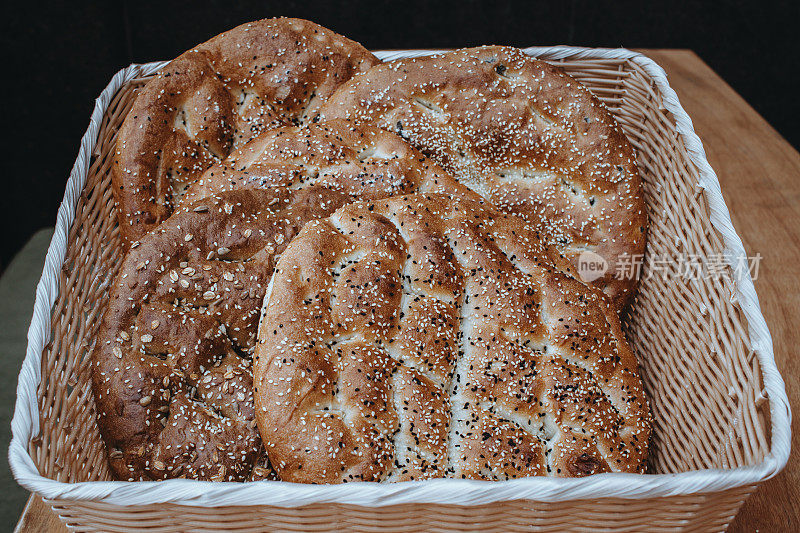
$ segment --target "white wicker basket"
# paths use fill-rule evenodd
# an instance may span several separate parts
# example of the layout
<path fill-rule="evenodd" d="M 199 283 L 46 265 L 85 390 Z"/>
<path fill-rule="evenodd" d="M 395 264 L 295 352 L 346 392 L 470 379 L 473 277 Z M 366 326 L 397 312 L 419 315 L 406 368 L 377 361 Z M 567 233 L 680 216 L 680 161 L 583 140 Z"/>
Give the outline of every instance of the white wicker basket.
<path fill-rule="evenodd" d="M 684 471 L 648 475 L 602 474 L 580 479 L 529 478 L 502 482 L 443 480 L 389 484 L 357 483 L 327 486 L 304 485 L 279 482 L 222 483 L 175 480 L 152 482 L 80 481 L 105 477 L 90 470 L 82 477 L 41 466 L 65 459 L 54 459 L 35 442 L 46 416 L 52 415 L 41 403 L 42 387 L 64 386 L 67 376 L 51 376 L 43 386 L 43 353 L 52 339 L 54 306 L 61 293 L 70 232 L 94 156 L 99 156 L 98 137 L 110 133 L 102 131 L 114 96 L 134 80 L 151 74 L 166 63 L 131 66 L 117 73 L 98 99 L 67 186 L 37 292 L 26 357 L 20 374 L 9 457 L 13 473 L 21 485 L 49 500 L 70 525 L 80 528 L 112 529 L 113 524 L 159 525 L 165 531 L 189 526 L 164 517 L 196 512 L 205 516 L 226 516 L 216 527 L 264 527 L 246 508 L 264 510 L 263 519 L 273 526 L 322 529 L 325 515 L 337 527 L 336 512 L 348 517 L 347 527 L 406 528 L 414 519 L 415 505 L 441 520 L 441 527 L 465 527 L 478 523 L 491 527 L 508 522 L 482 522 L 468 509 L 476 506 L 508 504 L 520 527 L 534 523 L 554 527 L 600 526 L 633 529 L 684 527 L 724 527 L 755 484 L 776 474 L 787 462 L 790 445 L 790 414 L 784 385 L 774 362 L 772 342 L 748 271 L 737 269 L 732 288 L 734 304 L 741 310 L 744 342 L 758 359 L 754 367 L 762 382 L 752 384 L 756 401 L 761 393 L 768 399 L 769 409 L 764 428 L 767 446 L 740 461 L 741 466 L 723 458 L 718 467 Z M 566 47 L 526 48 L 528 54 L 568 66 L 581 74 L 579 78 L 602 97 L 610 98 L 612 111 L 625 120 L 625 106 L 614 106 L 612 99 L 649 91 L 654 112 L 669 117 L 679 156 L 692 173 L 683 179 L 696 179 L 697 196 L 705 199 L 708 221 L 719 236 L 731 270 L 746 253 L 734 229 L 715 174 L 706 159 L 702 145 L 661 68 L 646 56 L 622 49 L 591 49 Z M 686 504 L 698 504 L 687 518 L 648 521 L 648 508 L 659 518 L 664 507 Z M 282 515 L 279 508 L 307 508 L 323 522 L 303 522 L 303 512 Z M 422 55 L 433 51 L 378 52 L 382 59 Z M 576 503 L 574 521 L 568 517 L 549 522 L 569 502 Z M 713 505 L 718 496 L 721 514 L 713 520 L 700 516 L 705 508 Z M 649 82 L 643 90 L 621 74 L 630 71 Z M 395 509 L 408 519 L 404 520 L 378 512 L 377 508 Z M 620 79 L 614 81 L 608 69 L 620 64 Z M 578 502 L 590 501 L 585 516 L 580 516 Z M 607 516 L 610 508 L 624 516 L 617 522 Z M 655 462 L 654 471 L 670 472 L 676 470 Z M 631 138 L 640 151 L 649 149 L 643 140 Z M 604 502 L 621 503 L 603 510 Z M 526 501 L 524 509 L 513 506 Z M 645 374 L 658 373 L 645 367 Z"/>

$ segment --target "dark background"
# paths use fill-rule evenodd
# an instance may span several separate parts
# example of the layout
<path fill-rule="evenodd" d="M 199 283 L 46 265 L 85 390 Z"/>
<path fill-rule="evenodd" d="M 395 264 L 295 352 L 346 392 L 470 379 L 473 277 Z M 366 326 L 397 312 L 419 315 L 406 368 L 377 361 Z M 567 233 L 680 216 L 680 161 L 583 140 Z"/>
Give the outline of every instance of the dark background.
<path fill-rule="evenodd" d="M 6 80 L 3 84 L 5 149 L 0 226 L 0 272 L 36 228 L 53 225 L 66 182 L 95 100 L 115 72 L 130 63 L 169 59 L 216 34 L 250 20 L 281 15 L 307 18 L 355 39 L 371 49 L 456 47 L 484 44 L 504 44 L 520 46 L 562 44 L 610 47 L 692 48 L 797 148 L 800 142 L 797 66 L 800 62 L 800 4 L 799 0 L 650 2 L 581 0 L 509 2 L 494 1 L 392 2 L 381 0 L 336 2 L 290 1 L 155 1 L 38 3 L 30 1 L 16 2 L 3 13 L 1 37 Z"/>

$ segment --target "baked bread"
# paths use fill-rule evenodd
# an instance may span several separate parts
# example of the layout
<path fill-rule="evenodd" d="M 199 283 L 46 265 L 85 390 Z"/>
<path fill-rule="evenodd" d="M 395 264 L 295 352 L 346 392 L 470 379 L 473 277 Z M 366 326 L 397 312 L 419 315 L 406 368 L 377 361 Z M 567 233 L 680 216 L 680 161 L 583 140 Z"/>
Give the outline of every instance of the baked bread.
<path fill-rule="evenodd" d="M 300 127 L 288 126 L 266 131 L 233 152 L 226 160 L 211 167 L 186 190 L 181 203 L 187 205 L 200 198 L 225 191 L 243 188 L 324 190 L 326 197 L 325 217 L 349 201 L 377 199 L 418 191 L 458 194 L 478 198 L 476 194 L 457 182 L 451 175 L 396 135 L 371 125 L 357 125 L 345 120 L 334 120 Z"/>
<path fill-rule="evenodd" d="M 256 418 L 270 460 L 283 481 L 322 483 L 417 480 L 444 477 L 496 480 L 538 475 L 582 476 L 600 472 L 644 472 L 651 421 L 635 357 L 627 344 L 610 298 L 570 276 L 570 264 L 542 243 L 537 234 L 519 218 L 471 200 L 438 194 L 405 196 L 347 205 L 328 218 L 308 223 L 280 257 L 265 298 L 254 361 Z"/>
<path fill-rule="evenodd" d="M 180 477 L 222 481 L 248 479 L 263 449 L 253 419 L 251 356 L 260 307 L 272 265 L 272 255 L 266 251 L 280 233 L 262 192 L 239 191 L 201 200 L 190 210 L 180 211 L 132 246 L 112 287 L 109 304 L 100 327 L 93 355 L 93 387 L 100 431 L 107 445 L 112 472 L 118 480 L 147 480 Z"/>
<path fill-rule="evenodd" d="M 126 242 L 135 241 L 169 216 L 186 186 L 213 164 L 225 158 L 235 148 L 265 130 L 279 126 L 303 123 L 338 86 L 357 72 L 366 70 L 380 61 L 359 44 L 309 21 L 289 18 L 276 18 L 247 23 L 221 34 L 183 54 L 164 67 L 139 93 L 119 132 L 112 172 L 112 181 L 121 233 Z"/>
<path fill-rule="evenodd" d="M 578 273 L 612 297 L 621 309 L 629 301 L 638 280 L 616 274 L 621 256 L 641 254 L 645 251 L 647 216 L 633 148 L 606 107 L 581 84 L 552 65 L 531 58 L 516 48 L 492 46 L 458 50 L 429 57 L 399 59 L 375 67 L 343 84 L 320 109 L 321 119 L 348 118 L 358 122 L 371 123 L 397 133 L 456 176 L 459 181 L 484 196 L 505 212 L 512 212 L 536 223 L 549 243 L 554 245 L 578 267 L 581 261 L 606 262 L 604 276 L 597 270 L 580 269 Z"/>
<path fill-rule="evenodd" d="M 255 342 L 256 326 L 267 283 L 276 258 L 308 220 L 327 216 L 357 198 L 382 198 L 398 192 L 457 190 L 460 186 L 439 167 L 391 133 L 369 126 L 354 128 L 342 120 L 332 125 L 317 124 L 307 128 L 283 128 L 253 142 L 260 148 L 246 151 L 249 169 L 231 175 L 249 177 L 185 207 L 132 245 L 116 278 L 93 353 L 93 385 L 101 433 L 107 445 L 113 474 L 119 479 L 161 479 L 182 476 L 199 479 L 249 480 L 262 448 L 253 420 L 251 355 Z M 294 146 L 292 160 L 270 166 L 262 156 Z M 254 471 L 262 478 L 266 473 L 263 465 Z"/>

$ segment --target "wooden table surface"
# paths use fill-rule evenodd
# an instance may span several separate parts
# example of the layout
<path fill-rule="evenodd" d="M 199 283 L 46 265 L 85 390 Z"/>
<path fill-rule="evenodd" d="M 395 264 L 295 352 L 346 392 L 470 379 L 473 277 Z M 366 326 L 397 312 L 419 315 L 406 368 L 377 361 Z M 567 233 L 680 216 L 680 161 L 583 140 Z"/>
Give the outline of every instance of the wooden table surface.
<path fill-rule="evenodd" d="M 709 159 L 718 176 L 735 226 L 750 256 L 760 252 L 763 258 L 755 285 L 767 323 L 772 333 L 777 364 L 784 378 L 795 418 L 792 438 L 793 450 L 800 449 L 800 355 L 796 353 L 800 340 L 796 315 L 800 309 L 800 282 L 796 272 L 800 265 L 800 155 L 757 113 L 693 52 L 686 50 L 641 50 L 662 65 L 704 144 Z M 785 470 L 779 475 L 763 484 L 745 504 L 728 531 L 738 532 L 767 531 L 800 531 L 800 453 L 793 453 Z M 20 532 L 67 531 L 55 514 L 36 497 L 31 497 L 16 529 Z"/>

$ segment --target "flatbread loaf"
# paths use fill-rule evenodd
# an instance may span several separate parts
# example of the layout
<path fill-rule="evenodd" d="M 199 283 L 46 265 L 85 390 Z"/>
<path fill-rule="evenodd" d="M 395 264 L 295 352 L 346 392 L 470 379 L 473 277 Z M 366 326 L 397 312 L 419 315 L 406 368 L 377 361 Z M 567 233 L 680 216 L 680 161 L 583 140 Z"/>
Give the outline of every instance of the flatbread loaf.
<path fill-rule="evenodd" d="M 603 472 L 644 472 L 651 421 L 634 354 L 627 344 L 611 301 L 602 292 L 571 277 L 571 264 L 543 244 L 538 235 L 519 218 L 469 200 L 436 194 L 406 196 L 347 205 L 328 218 L 308 223 L 281 256 L 270 283 L 259 328 L 254 367 L 256 418 L 270 460 L 283 481 L 322 483 L 417 480 L 444 477 L 496 480 L 542 475 L 573 477 Z"/>
<path fill-rule="evenodd" d="M 459 181 L 479 193 L 506 212 L 513 212 L 537 224 L 548 242 L 559 249 L 577 266 L 586 261 L 593 269 L 583 268 L 577 273 L 609 294 L 622 309 L 632 296 L 638 279 L 618 274 L 617 267 L 624 257 L 645 253 L 647 219 L 641 183 L 632 146 L 609 111 L 589 90 L 558 68 L 531 58 L 516 48 L 493 46 L 459 50 L 428 57 L 399 59 L 375 67 L 343 84 L 320 109 L 321 119 L 344 118 L 376 125 L 397 133 L 456 176 Z"/>
<path fill-rule="evenodd" d="M 117 479 L 132 480 L 183 477 L 234 481 L 263 477 L 269 474 L 259 455 L 263 448 L 253 418 L 251 358 L 261 304 L 275 260 L 307 221 L 330 215 L 338 208 L 358 198 L 378 199 L 400 192 L 456 190 L 460 187 L 446 172 L 392 133 L 367 126 L 354 128 L 343 120 L 332 124 L 318 124 L 305 128 L 285 127 L 253 141 L 254 147 L 240 151 L 250 157 L 237 171 L 224 169 L 224 176 L 248 176 L 241 180 L 226 181 L 210 195 L 184 207 L 131 246 L 111 290 L 110 301 L 99 330 L 93 356 L 93 385 L 101 433 L 107 444 L 112 470 Z M 292 158 L 280 153 L 283 149 L 292 149 Z M 269 154 L 279 158 L 270 165 Z"/>
<path fill-rule="evenodd" d="M 289 18 L 276 18 L 247 23 L 221 34 L 183 54 L 164 67 L 139 93 L 119 132 L 112 172 L 112 181 L 121 233 L 126 242 L 135 241 L 170 215 L 186 186 L 213 164 L 226 158 L 231 151 L 265 130 L 284 125 L 302 124 L 337 87 L 353 75 L 378 63 L 377 59 L 359 44 L 309 21 Z"/>

